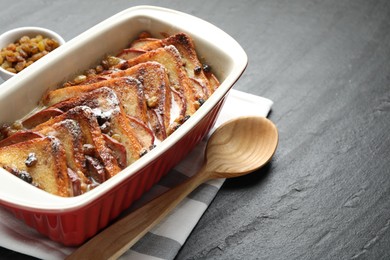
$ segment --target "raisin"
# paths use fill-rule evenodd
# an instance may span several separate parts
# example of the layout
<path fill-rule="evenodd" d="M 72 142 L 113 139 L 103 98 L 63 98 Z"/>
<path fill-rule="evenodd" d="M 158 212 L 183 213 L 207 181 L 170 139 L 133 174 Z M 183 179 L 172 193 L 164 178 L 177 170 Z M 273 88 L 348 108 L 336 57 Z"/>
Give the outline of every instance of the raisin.
<path fill-rule="evenodd" d="M 182 119 L 182 123 L 186 122 L 190 117 L 190 115 L 187 115 Z"/>
<path fill-rule="evenodd" d="M 30 184 L 31 184 L 33 180 L 31 176 L 28 172 L 24 171 L 20 171 L 18 174 L 18 177 L 24 181 Z"/>
<path fill-rule="evenodd" d="M 29 154 L 26 160 L 25 159 L 25 164 L 27 167 L 31 167 L 35 165 L 37 162 L 37 158 L 35 154 L 36 153 L 29 153 Z"/>
<path fill-rule="evenodd" d="M 198 99 L 198 102 L 200 106 L 204 104 L 205 102 L 206 101 L 202 98 Z"/>
<path fill-rule="evenodd" d="M 100 127 L 102 133 L 106 133 L 106 134 L 110 132 L 111 128 L 111 126 L 110 122 L 106 121 L 108 122 L 104 122 Z"/>
<path fill-rule="evenodd" d="M 83 75 L 79 75 L 75 77 L 73 81 L 74 81 L 75 84 L 80 84 L 86 80 L 87 78 L 87 76 Z"/>
<path fill-rule="evenodd" d="M 202 68 L 200 66 L 196 66 L 194 69 L 194 73 L 197 74 L 199 74 L 201 72 Z"/>
<path fill-rule="evenodd" d="M 211 67 L 209 65 L 205 64 L 203 66 L 203 71 L 206 72 L 211 72 Z"/>
<path fill-rule="evenodd" d="M 140 157 L 141 157 L 147 154 L 149 152 L 145 149 L 142 149 L 140 152 Z"/>

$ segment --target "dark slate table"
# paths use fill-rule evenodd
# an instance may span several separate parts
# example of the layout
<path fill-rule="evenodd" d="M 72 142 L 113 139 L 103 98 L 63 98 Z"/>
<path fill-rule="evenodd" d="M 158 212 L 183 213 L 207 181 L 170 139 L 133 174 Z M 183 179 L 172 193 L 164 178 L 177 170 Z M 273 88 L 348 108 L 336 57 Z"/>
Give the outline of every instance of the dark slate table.
<path fill-rule="evenodd" d="M 106 18 L 126 8 L 141 4 L 159 5 L 192 14 L 211 22 L 231 35 L 243 46 L 249 57 L 248 68 L 236 85 L 237 89 L 270 98 L 275 102 L 270 117 L 280 130 L 280 144 L 274 158 L 267 167 L 249 176 L 227 181 L 186 242 L 176 259 L 390 259 L 390 25 L 390 0 L 337 0 L 319 1 L 315 0 L 217 1 L 128 1 L 124 0 L 110 1 L 93 0 L 83 1 L 27 1 L 1 0 L 0 19 L 0 31 L 27 25 L 45 26 L 55 30 L 68 40 Z M 0 248 L 0 258 L 28 259 L 28 257 Z"/>

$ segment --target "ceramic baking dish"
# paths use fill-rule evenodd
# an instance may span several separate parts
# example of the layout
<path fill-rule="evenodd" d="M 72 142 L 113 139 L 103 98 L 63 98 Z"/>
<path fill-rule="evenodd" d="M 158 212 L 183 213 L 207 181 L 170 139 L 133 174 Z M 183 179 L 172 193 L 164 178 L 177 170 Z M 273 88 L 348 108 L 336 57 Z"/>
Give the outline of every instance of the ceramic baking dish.
<path fill-rule="evenodd" d="M 37 106 L 37 102 L 48 89 L 52 89 L 81 72 L 98 64 L 105 54 L 114 54 L 125 47 L 142 31 L 150 31 L 153 35 L 172 34 L 182 31 L 187 33 L 193 38 L 201 60 L 211 66 L 221 83 L 220 87 L 215 92 L 188 121 L 150 152 L 115 176 L 94 189 L 80 196 L 68 198 L 59 197 L 38 189 L 20 180 L 4 170 L 0 169 L 0 204 L 12 211 L 16 217 L 22 219 L 25 223 L 51 239 L 67 245 L 79 245 L 103 228 L 128 207 L 182 159 L 210 130 L 230 89 L 244 71 L 247 64 L 247 55 L 239 44 L 231 37 L 221 30 L 209 23 L 187 14 L 168 9 L 149 6 L 137 6 L 125 10 L 98 24 L 65 44 L 31 66 L 2 84 L 0 88 L 0 123 L 12 122 L 23 117 Z"/>

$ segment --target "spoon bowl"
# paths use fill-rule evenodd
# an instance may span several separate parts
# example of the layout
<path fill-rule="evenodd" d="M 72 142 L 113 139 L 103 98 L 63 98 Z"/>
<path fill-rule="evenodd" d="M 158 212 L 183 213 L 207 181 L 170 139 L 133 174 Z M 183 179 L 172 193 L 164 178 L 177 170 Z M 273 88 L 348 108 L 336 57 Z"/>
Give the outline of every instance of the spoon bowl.
<path fill-rule="evenodd" d="M 205 159 L 205 163 L 198 173 L 189 178 L 184 182 L 168 191 L 121 219 L 104 230 L 80 247 L 66 259 L 116 259 L 125 252 L 158 223 L 188 195 L 198 186 L 208 180 L 218 178 L 229 178 L 241 176 L 254 171 L 265 165 L 272 157 L 276 150 L 278 142 L 278 132 L 276 126 L 268 119 L 261 117 L 240 117 L 240 118 L 229 121 L 220 126 L 211 136 L 206 147 Z"/>
<path fill-rule="evenodd" d="M 278 142 L 278 132 L 276 127 L 269 119 L 261 117 L 240 117 L 240 118 L 229 121 L 219 127 L 210 138 L 207 145 L 205 159 L 208 170 L 212 172 L 211 178 L 226 178 L 237 177 L 259 169 L 271 159 L 276 149 Z"/>

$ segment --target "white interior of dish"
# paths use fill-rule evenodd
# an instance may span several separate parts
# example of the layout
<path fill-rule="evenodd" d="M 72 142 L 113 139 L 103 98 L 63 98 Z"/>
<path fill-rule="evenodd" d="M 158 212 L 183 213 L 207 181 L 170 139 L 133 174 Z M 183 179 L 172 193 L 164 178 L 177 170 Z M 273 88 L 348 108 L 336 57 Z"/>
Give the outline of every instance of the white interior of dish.
<path fill-rule="evenodd" d="M 222 99 L 244 70 L 247 64 L 247 57 L 241 46 L 231 37 L 216 27 L 198 18 L 179 12 L 163 8 L 148 6 L 139 6 L 124 10 L 90 29 L 65 44 L 53 52 L 45 61 L 26 69 L 3 84 L 0 89 L 0 123 L 12 122 L 23 117 L 37 106 L 37 102 L 48 89 L 52 89 L 81 72 L 98 64 L 105 54 L 115 54 L 125 47 L 142 31 L 146 30 L 155 35 L 162 33 L 173 34 L 180 31 L 186 32 L 194 39 L 199 55 L 203 61 L 210 65 L 221 82 L 221 86 L 194 115 L 181 127 L 157 147 L 117 175 L 93 190 L 77 197 L 67 198 L 59 197 L 38 189 L 22 181 L 0 168 L 0 200 L 4 203 L 20 208 L 28 208 L 37 211 L 51 212 L 71 210 L 81 207 L 101 196 L 153 160 L 170 147 L 183 136 L 198 122 Z"/>

